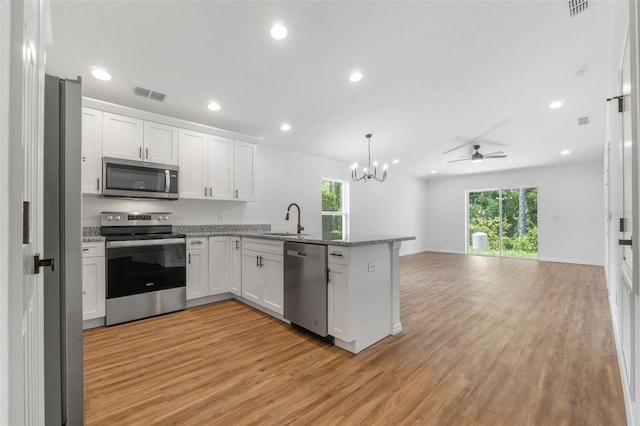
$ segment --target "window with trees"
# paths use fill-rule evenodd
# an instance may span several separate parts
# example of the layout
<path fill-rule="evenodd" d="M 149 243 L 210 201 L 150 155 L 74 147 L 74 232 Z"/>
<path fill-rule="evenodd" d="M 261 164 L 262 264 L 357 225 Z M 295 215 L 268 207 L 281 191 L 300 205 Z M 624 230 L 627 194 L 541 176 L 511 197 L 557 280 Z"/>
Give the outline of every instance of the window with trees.
<path fill-rule="evenodd" d="M 322 230 L 323 238 L 328 239 L 341 239 L 348 231 L 348 182 L 341 180 L 326 178 L 322 178 Z"/>
<path fill-rule="evenodd" d="M 516 188 L 468 192 L 468 232 L 467 245 L 469 254 L 477 254 L 516 257 L 537 258 L 538 252 L 537 203 L 538 188 Z"/>

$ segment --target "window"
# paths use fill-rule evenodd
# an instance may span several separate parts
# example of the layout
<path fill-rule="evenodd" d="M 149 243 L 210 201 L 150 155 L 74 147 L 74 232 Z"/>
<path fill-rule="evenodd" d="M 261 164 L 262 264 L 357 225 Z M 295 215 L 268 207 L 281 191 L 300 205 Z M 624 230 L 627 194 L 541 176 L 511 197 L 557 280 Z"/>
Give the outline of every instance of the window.
<path fill-rule="evenodd" d="M 323 238 L 328 239 L 342 239 L 344 235 L 348 233 L 348 182 L 340 180 L 327 178 L 322 178 L 322 230 Z"/>

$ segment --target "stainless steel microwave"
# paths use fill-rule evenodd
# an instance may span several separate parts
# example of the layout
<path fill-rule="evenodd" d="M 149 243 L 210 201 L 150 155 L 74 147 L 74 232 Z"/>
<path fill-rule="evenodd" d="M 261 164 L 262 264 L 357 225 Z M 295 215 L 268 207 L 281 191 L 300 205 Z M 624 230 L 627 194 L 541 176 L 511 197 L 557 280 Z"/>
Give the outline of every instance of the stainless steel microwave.
<path fill-rule="evenodd" d="M 103 184 L 102 197 L 111 197 L 142 198 L 178 200 L 178 187 L 179 170 L 178 166 L 146 162 L 107 157 L 103 157 L 102 171 L 103 177 Z"/>

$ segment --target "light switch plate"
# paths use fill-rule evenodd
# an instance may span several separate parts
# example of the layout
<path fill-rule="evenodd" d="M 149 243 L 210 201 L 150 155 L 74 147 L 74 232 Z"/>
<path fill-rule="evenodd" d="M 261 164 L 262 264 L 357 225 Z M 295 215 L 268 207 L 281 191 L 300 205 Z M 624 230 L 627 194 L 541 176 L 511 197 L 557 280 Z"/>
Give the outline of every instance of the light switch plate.
<path fill-rule="evenodd" d="M 377 269 L 377 264 L 373 262 L 369 262 L 368 265 L 368 271 L 371 272 L 376 271 Z"/>

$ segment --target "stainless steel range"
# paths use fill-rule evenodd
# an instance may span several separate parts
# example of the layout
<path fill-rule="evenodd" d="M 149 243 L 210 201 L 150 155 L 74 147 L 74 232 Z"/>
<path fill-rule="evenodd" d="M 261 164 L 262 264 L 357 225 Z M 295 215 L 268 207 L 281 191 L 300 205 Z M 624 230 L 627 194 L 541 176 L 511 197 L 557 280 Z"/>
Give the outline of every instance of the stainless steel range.
<path fill-rule="evenodd" d="M 186 239 L 184 234 L 174 234 L 172 230 L 173 218 L 172 213 L 130 213 L 102 212 L 101 217 L 101 234 L 106 237 L 106 325 L 112 325 L 175 311 L 186 309 Z"/>

